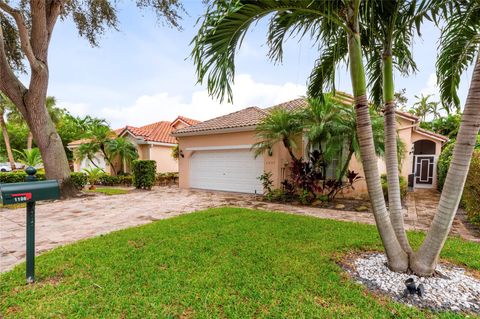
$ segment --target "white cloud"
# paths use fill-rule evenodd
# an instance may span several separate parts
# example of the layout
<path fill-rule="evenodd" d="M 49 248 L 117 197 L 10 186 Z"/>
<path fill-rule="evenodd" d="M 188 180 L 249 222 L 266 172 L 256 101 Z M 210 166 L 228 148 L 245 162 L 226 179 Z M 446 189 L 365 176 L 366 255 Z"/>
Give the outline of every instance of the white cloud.
<path fill-rule="evenodd" d="M 179 95 L 170 95 L 167 91 L 151 95 L 144 95 L 137 98 L 132 106 L 118 106 L 98 107 L 81 103 L 64 103 L 72 113 L 82 116 L 88 114 L 106 119 L 115 128 L 127 125 L 139 126 L 162 120 L 170 121 L 180 115 L 199 120 L 205 120 L 242 109 L 249 106 L 267 107 L 305 95 L 306 90 L 305 86 L 292 83 L 286 83 L 281 85 L 261 83 L 255 81 L 249 74 L 237 75 L 233 90 L 234 104 L 220 103 L 211 99 L 205 89 L 193 92 L 189 100 Z"/>
<path fill-rule="evenodd" d="M 440 99 L 439 98 L 439 90 L 437 84 L 437 77 L 435 73 L 431 73 L 429 76 L 426 86 L 420 90 L 420 94 L 427 95 L 433 95 L 431 100 L 435 101 Z"/>

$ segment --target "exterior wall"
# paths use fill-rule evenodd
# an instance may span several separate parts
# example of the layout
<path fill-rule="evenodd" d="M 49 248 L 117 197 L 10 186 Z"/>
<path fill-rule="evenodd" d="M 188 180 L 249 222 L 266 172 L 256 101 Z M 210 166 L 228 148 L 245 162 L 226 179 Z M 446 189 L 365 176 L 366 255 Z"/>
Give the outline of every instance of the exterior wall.
<path fill-rule="evenodd" d="M 171 154 L 173 147 L 165 146 L 153 145 L 149 145 L 150 147 L 149 149 L 150 155 L 149 159 L 156 161 L 157 165 L 157 173 L 174 172 L 178 172 L 179 166 L 178 161 L 173 158 Z"/>

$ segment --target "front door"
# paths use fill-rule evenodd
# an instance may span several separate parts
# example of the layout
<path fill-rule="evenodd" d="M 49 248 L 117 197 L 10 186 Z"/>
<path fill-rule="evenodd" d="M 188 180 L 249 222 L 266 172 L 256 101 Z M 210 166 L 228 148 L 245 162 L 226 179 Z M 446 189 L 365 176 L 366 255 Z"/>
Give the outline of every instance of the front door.
<path fill-rule="evenodd" d="M 434 161 L 435 157 L 431 155 L 416 155 L 415 158 L 415 184 L 420 186 L 421 185 L 428 186 L 433 184 L 434 165 Z"/>

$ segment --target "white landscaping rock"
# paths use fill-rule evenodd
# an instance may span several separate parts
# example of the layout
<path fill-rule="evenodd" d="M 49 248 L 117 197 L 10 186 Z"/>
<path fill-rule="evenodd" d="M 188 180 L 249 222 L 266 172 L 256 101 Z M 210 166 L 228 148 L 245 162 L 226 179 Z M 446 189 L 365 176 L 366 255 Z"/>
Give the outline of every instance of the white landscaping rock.
<path fill-rule="evenodd" d="M 350 271 L 357 281 L 374 290 L 379 290 L 390 295 L 395 299 L 406 304 L 429 308 L 435 310 L 441 310 L 462 311 L 480 313 L 480 280 L 467 275 L 464 269 L 447 265 L 438 265 L 437 272 L 444 275 L 425 278 L 406 274 L 391 272 L 386 265 L 387 259 L 383 254 L 375 253 L 358 257 L 353 261 L 355 268 Z M 407 278 L 413 278 L 417 286 L 421 282 L 424 286 L 424 296 L 420 297 L 416 295 L 404 297 L 405 281 Z"/>

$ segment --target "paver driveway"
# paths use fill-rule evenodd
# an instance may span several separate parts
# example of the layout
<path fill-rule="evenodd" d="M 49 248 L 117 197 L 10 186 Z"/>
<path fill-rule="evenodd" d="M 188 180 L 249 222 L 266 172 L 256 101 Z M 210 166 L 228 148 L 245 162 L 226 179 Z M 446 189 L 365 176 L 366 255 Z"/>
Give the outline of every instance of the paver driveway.
<path fill-rule="evenodd" d="M 279 204 L 263 202 L 253 195 L 193 190 L 182 190 L 175 187 L 156 187 L 151 191 L 133 191 L 127 195 L 107 196 L 98 194 L 70 200 L 50 203 L 38 203 L 36 210 L 36 248 L 37 254 L 61 245 L 121 229 L 212 207 L 227 206 L 235 206 L 286 212 L 347 221 L 354 221 L 373 224 L 374 220 L 370 212 L 343 211 L 310 207 Z M 5 271 L 24 260 L 25 254 L 25 208 L 13 210 L 3 209 L 0 213 L 0 272 Z M 434 211 L 434 203 L 425 199 L 435 197 L 422 195 L 416 196 L 411 195 L 407 202 L 409 205 L 406 211 L 406 224 L 409 229 L 426 229 Z M 459 218 L 454 224 L 453 232 L 471 240 L 478 240 L 465 227 Z"/>

